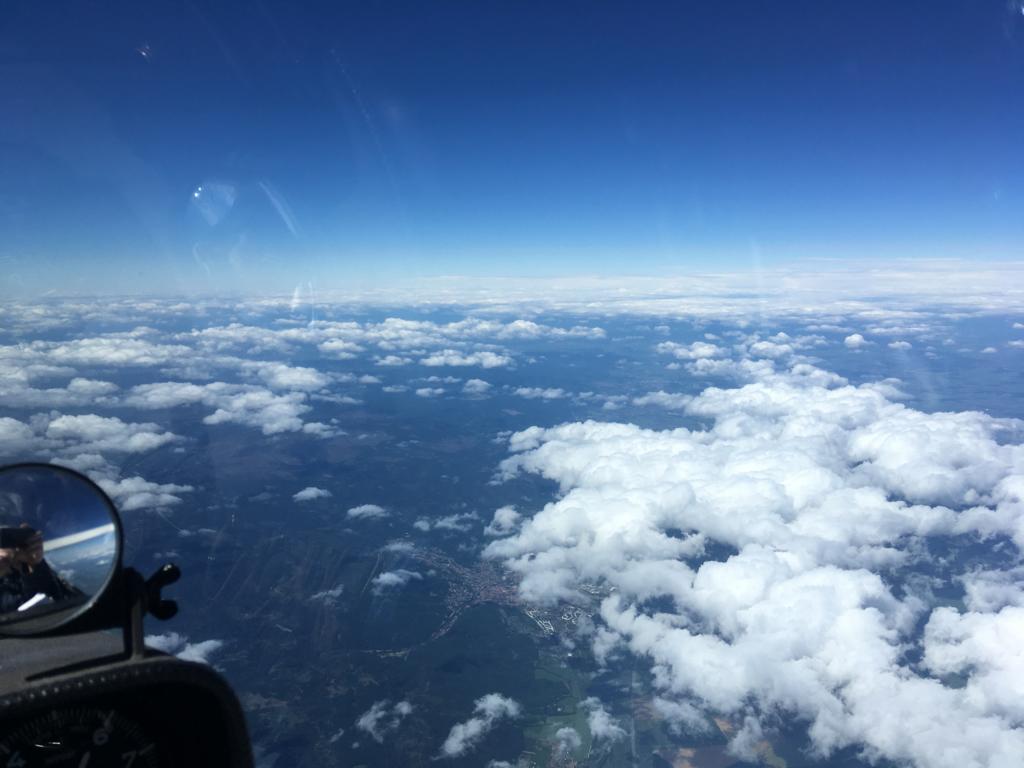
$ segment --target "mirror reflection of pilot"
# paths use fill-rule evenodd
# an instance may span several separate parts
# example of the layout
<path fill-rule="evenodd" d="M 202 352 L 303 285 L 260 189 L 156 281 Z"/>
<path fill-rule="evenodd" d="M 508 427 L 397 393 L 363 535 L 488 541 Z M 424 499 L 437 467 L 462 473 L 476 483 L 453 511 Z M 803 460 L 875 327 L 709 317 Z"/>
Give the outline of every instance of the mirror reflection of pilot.
<path fill-rule="evenodd" d="M 20 546 L 0 548 L 0 615 L 15 611 L 36 595 L 43 594 L 55 602 L 82 595 L 79 590 L 71 586 L 54 571 L 43 557 L 43 537 L 38 531 L 34 531 Z"/>

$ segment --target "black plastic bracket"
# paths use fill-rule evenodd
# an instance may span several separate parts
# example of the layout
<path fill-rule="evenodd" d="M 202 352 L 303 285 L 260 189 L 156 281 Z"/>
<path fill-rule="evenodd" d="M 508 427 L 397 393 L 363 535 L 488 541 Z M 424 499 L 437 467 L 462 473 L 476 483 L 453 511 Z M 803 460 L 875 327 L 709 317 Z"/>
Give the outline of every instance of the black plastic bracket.
<path fill-rule="evenodd" d="M 122 576 L 126 599 L 124 603 L 126 614 L 123 621 L 124 644 L 126 656 L 134 658 L 145 656 L 144 629 L 144 616 L 148 614 L 159 620 L 168 620 L 178 613 L 178 604 L 172 600 L 165 600 L 162 595 L 163 588 L 178 581 L 182 573 L 176 565 L 167 563 L 145 580 L 137 570 L 130 567 L 123 569 Z"/>
<path fill-rule="evenodd" d="M 178 613 L 178 605 L 176 601 L 163 599 L 162 594 L 163 588 L 177 582 L 181 576 L 181 570 L 174 563 L 167 563 L 152 574 L 146 582 L 146 612 L 161 621 L 173 618 Z"/>

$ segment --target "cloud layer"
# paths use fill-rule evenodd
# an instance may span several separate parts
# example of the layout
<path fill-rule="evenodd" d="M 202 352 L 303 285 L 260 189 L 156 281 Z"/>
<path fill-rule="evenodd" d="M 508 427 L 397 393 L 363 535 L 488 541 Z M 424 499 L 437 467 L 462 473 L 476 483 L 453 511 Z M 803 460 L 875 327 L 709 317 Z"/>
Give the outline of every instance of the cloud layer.
<path fill-rule="evenodd" d="M 822 754 L 859 744 L 867 754 L 922 766 L 1013 765 L 1024 761 L 1023 669 L 1011 648 L 1024 647 L 1020 588 L 998 572 L 972 575 L 955 571 L 956 558 L 930 556 L 928 542 L 940 539 L 956 546 L 1003 537 L 1024 546 L 1024 447 L 1011 439 L 1021 426 L 977 412 L 928 414 L 903 405 L 890 384 L 852 385 L 804 362 L 776 372 L 773 365 L 746 369 L 748 384 L 732 389 L 709 388 L 684 406 L 687 412 L 712 424 L 707 430 L 647 430 L 627 424 L 589 422 L 526 430 L 513 435 L 502 474 L 535 473 L 557 482 L 562 494 L 515 529 L 499 514 L 490 530 L 512 534 L 489 544 L 485 555 L 502 560 L 520 576 L 520 592 L 530 602 L 585 602 L 579 583 L 602 582 L 616 590 L 600 604 L 601 623 L 592 641 L 599 659 L 625 650 L 650 659 L 661 710 L 683 728 L 700 729 L 698 710 L 739 716 L 753 702 L 763 718 L 779 712 L 805 721 L 813 744 Z M 965 611 L 934 606 L 919 586 L 921 575 L 940 580 L 966 579 L 974 595 Z M 967 677 L 966 687 L 954 687 L 940 678 L 953 672 Z M 916 647 L 924 659 L 916 664 L 906 652 Z"/>

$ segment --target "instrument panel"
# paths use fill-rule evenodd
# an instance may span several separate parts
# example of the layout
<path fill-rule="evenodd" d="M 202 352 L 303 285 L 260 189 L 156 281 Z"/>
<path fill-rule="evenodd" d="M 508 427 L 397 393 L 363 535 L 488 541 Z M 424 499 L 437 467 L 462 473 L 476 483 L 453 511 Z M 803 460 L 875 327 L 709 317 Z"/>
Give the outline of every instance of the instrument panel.
<path fill-rule="evenodd" d="M 235 698 L 227 699 L 228 687 L 215 672 L 199 665 L 164 657 L 145 659 L 108 672 L 92 672 L 62 677 L 61 681 L 28 686 L 16 698 L 0 698 L 0 768 L 196 768 L 252 765 L 243 716 Z"/>

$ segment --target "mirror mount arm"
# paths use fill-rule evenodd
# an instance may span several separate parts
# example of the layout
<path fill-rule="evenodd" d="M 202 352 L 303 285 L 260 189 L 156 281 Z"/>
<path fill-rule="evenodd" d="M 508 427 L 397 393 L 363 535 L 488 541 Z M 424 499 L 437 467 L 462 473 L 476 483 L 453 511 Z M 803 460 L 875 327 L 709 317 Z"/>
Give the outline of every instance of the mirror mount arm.
<path fill-rule="evenodd" d="M 180 570 L 176 565 L 167 563 L 146 579 L 134 568 L 124 568 L 122 575 L 126 595 L 123 627 L 125 652 L 129 657 L 139 658 L 145 655 L 145 648 L 143 618 L 147 613 L 159 620 L 167 620 L 176 615 L 178 610 L 177 602 L 163 598 L 161 589 L 178 581 L 181 575 Z"/>
<path fill-rule="evenodd" d="M 125 614 L 122 624 L 125 654 L 130 658 L 141 658 L 145 652 L 143 619 L 145 611 L 145 582 L 140 573 L 133 568 L 128 567 L 123 570 L 122 576 L 126 599 L 124 605 Z"/>

